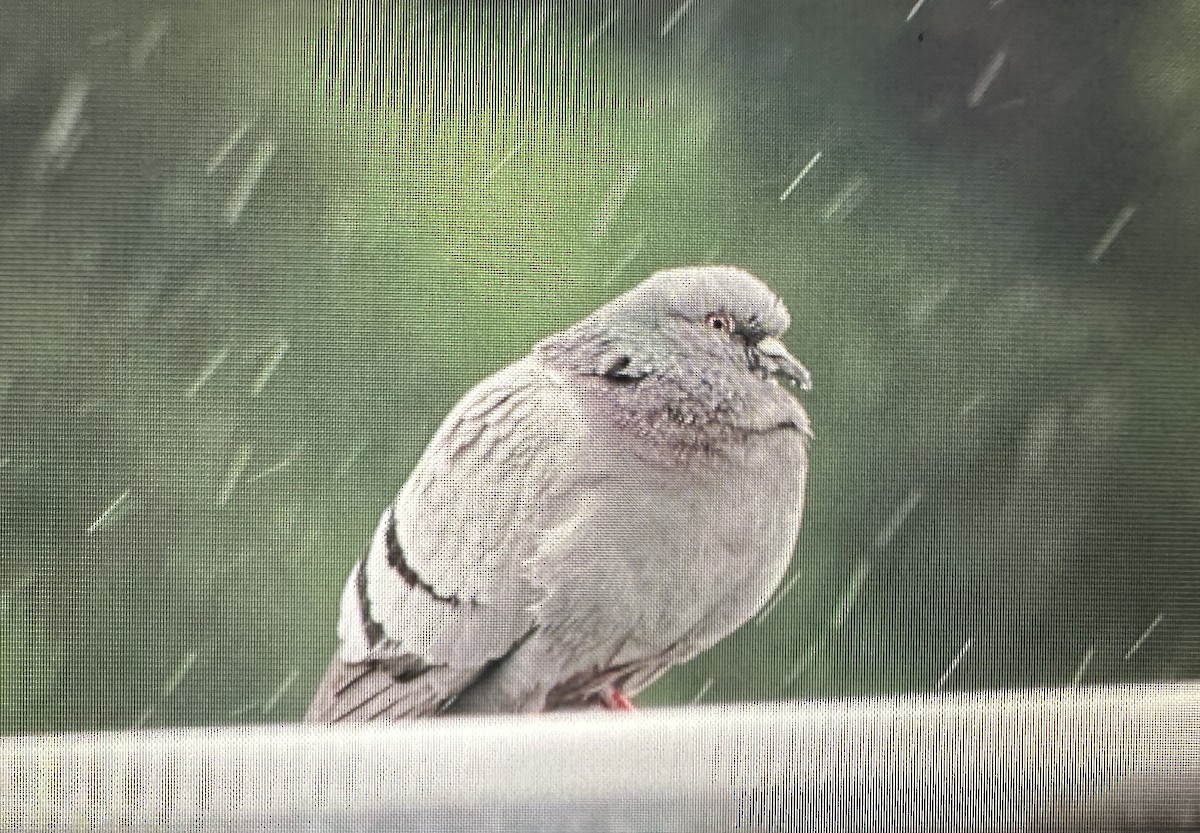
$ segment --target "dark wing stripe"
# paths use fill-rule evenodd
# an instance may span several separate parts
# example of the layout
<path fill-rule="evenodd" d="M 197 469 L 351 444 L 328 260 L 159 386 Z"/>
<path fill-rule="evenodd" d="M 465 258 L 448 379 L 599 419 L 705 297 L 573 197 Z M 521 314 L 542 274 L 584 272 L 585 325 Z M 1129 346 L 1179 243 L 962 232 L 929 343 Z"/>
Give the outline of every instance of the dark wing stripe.
<path fill-rule="evenodd" d="M 368 722 L 373 721 L 387 713 L 395 707 L 396 703 L 394 699 L 390 699 L 383 707 L 378 709 L 364 719 Z"/>
<path fill-rule="evenodd" d="M 334 690 L 334 696 L 339 697 L 343 695 L 365 677 L 373 672 L 373 664 L 368 664 L 363 666 L 361 672 L 355 676 L 350 676 L 339 686 Z"/>
<path fill-rule="evenodd" d="M 356 585 L 362 617 L 364 631 L 368 644 L 373 647 L 383 641 L 384 636 L 383 627 L 371 615 L 371 604 L 367 588 L 367 574 L 365 560 L 357 566 L 357 578 Z"/>
<path fill-rule="evenodd" d="M 367 683 L 373 683 L 379 687 L 354 703 L 349 709 L 339 712 L 329 721 L 333 724 L 350 718 L 381 695 L 391 693 L 394 697 L 394 681 L 374 680 L 368 679 Z M 372 673 L 377 671 L 373 663 L 367 670 Z M 389 697 L 387 701 L 390 708 L 392 701 Z M 360 676 L 357 680 L 363 680 Z"/>
<path fill-rule="evenodd" d="M 388 518 L 385 535 L 386 558 L 387 562 L 404 580 L 412 588 L 418 588 L 437 600 L 458 607 L 461 603 L 460 597 L 456 594 L 443 595 L 439 593 L 416 573 L 405 560 L 403 549 L 398 540 L 396 526 L 394 506 L 388 508 Z"/>

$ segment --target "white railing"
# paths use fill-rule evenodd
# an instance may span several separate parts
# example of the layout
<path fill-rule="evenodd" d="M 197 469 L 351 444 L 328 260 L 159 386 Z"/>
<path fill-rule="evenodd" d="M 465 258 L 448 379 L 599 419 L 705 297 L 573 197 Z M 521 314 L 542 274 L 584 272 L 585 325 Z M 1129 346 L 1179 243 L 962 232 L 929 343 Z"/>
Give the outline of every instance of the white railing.
<path fill-rule="evenodd" d="M 446 718 L 385 727 L 326 729 L 296 726 L 188 729 L 0 739 L 0 824 L 5 830 L 434 831 L 561 831 L 1159 830 L 1200 828 L 1200 684 L 1006 692 L 991 694 L 644 710 L 633 714 L 558 714 L 511 718 Z"/>

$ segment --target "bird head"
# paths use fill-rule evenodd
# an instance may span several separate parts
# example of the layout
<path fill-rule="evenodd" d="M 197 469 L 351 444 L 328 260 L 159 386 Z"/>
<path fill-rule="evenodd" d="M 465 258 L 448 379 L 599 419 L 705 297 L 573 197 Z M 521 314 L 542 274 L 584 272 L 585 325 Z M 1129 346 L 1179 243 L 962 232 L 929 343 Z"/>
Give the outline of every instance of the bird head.
<path fill-rule="evenodd" d="M 662 270 L 599 309 L 592 320 L 604 332 L 610 348 L 608 374 L 629 379 L 669 372 L 672 367 L 721 366 L 732 364 L 764 378 L 783 377 L 807 391 L 811 386 L 811 374 L 786 348 L 781 340 L 791 321 L 786 306 L 766 284 L 745 270 L 730 266 L 692 266 Z"/>

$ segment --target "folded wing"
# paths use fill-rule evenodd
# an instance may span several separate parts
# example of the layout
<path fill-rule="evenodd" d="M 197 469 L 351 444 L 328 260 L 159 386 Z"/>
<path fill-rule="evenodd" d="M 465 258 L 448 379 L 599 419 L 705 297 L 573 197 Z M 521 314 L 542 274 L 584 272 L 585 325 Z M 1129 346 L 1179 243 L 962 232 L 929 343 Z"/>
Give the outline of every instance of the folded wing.
<path fill-rule="evenodd" d="M 529 565 L 580 510 L 569 498 L 583 431 L 582 411 L 560 375 L 535 358 L 526 358 L 482 382 L 462 399 L 443 422 L 395 502 L 384 511 L 365 558 L 353 568 L 343 593 L 338 630 L 341 644 L 306 716 L 312 722 L 397 719 L 440 711 L 492 664 L 503 661 L 539 625 L 532 610 L 543 592 L 529 577 Z"/>

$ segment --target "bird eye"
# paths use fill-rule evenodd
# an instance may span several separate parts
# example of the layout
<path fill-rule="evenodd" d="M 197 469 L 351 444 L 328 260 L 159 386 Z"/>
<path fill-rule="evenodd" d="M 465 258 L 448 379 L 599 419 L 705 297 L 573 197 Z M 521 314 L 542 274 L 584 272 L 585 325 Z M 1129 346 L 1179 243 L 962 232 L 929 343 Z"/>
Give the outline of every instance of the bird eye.
<path fill-rule="evenodd" d="M 733 328 L 733 323 L 731 317 L 724 313 L 709 313 L 706 317 L 706 323 L 710 328 L 727 332 L 732 332 Z"/>

